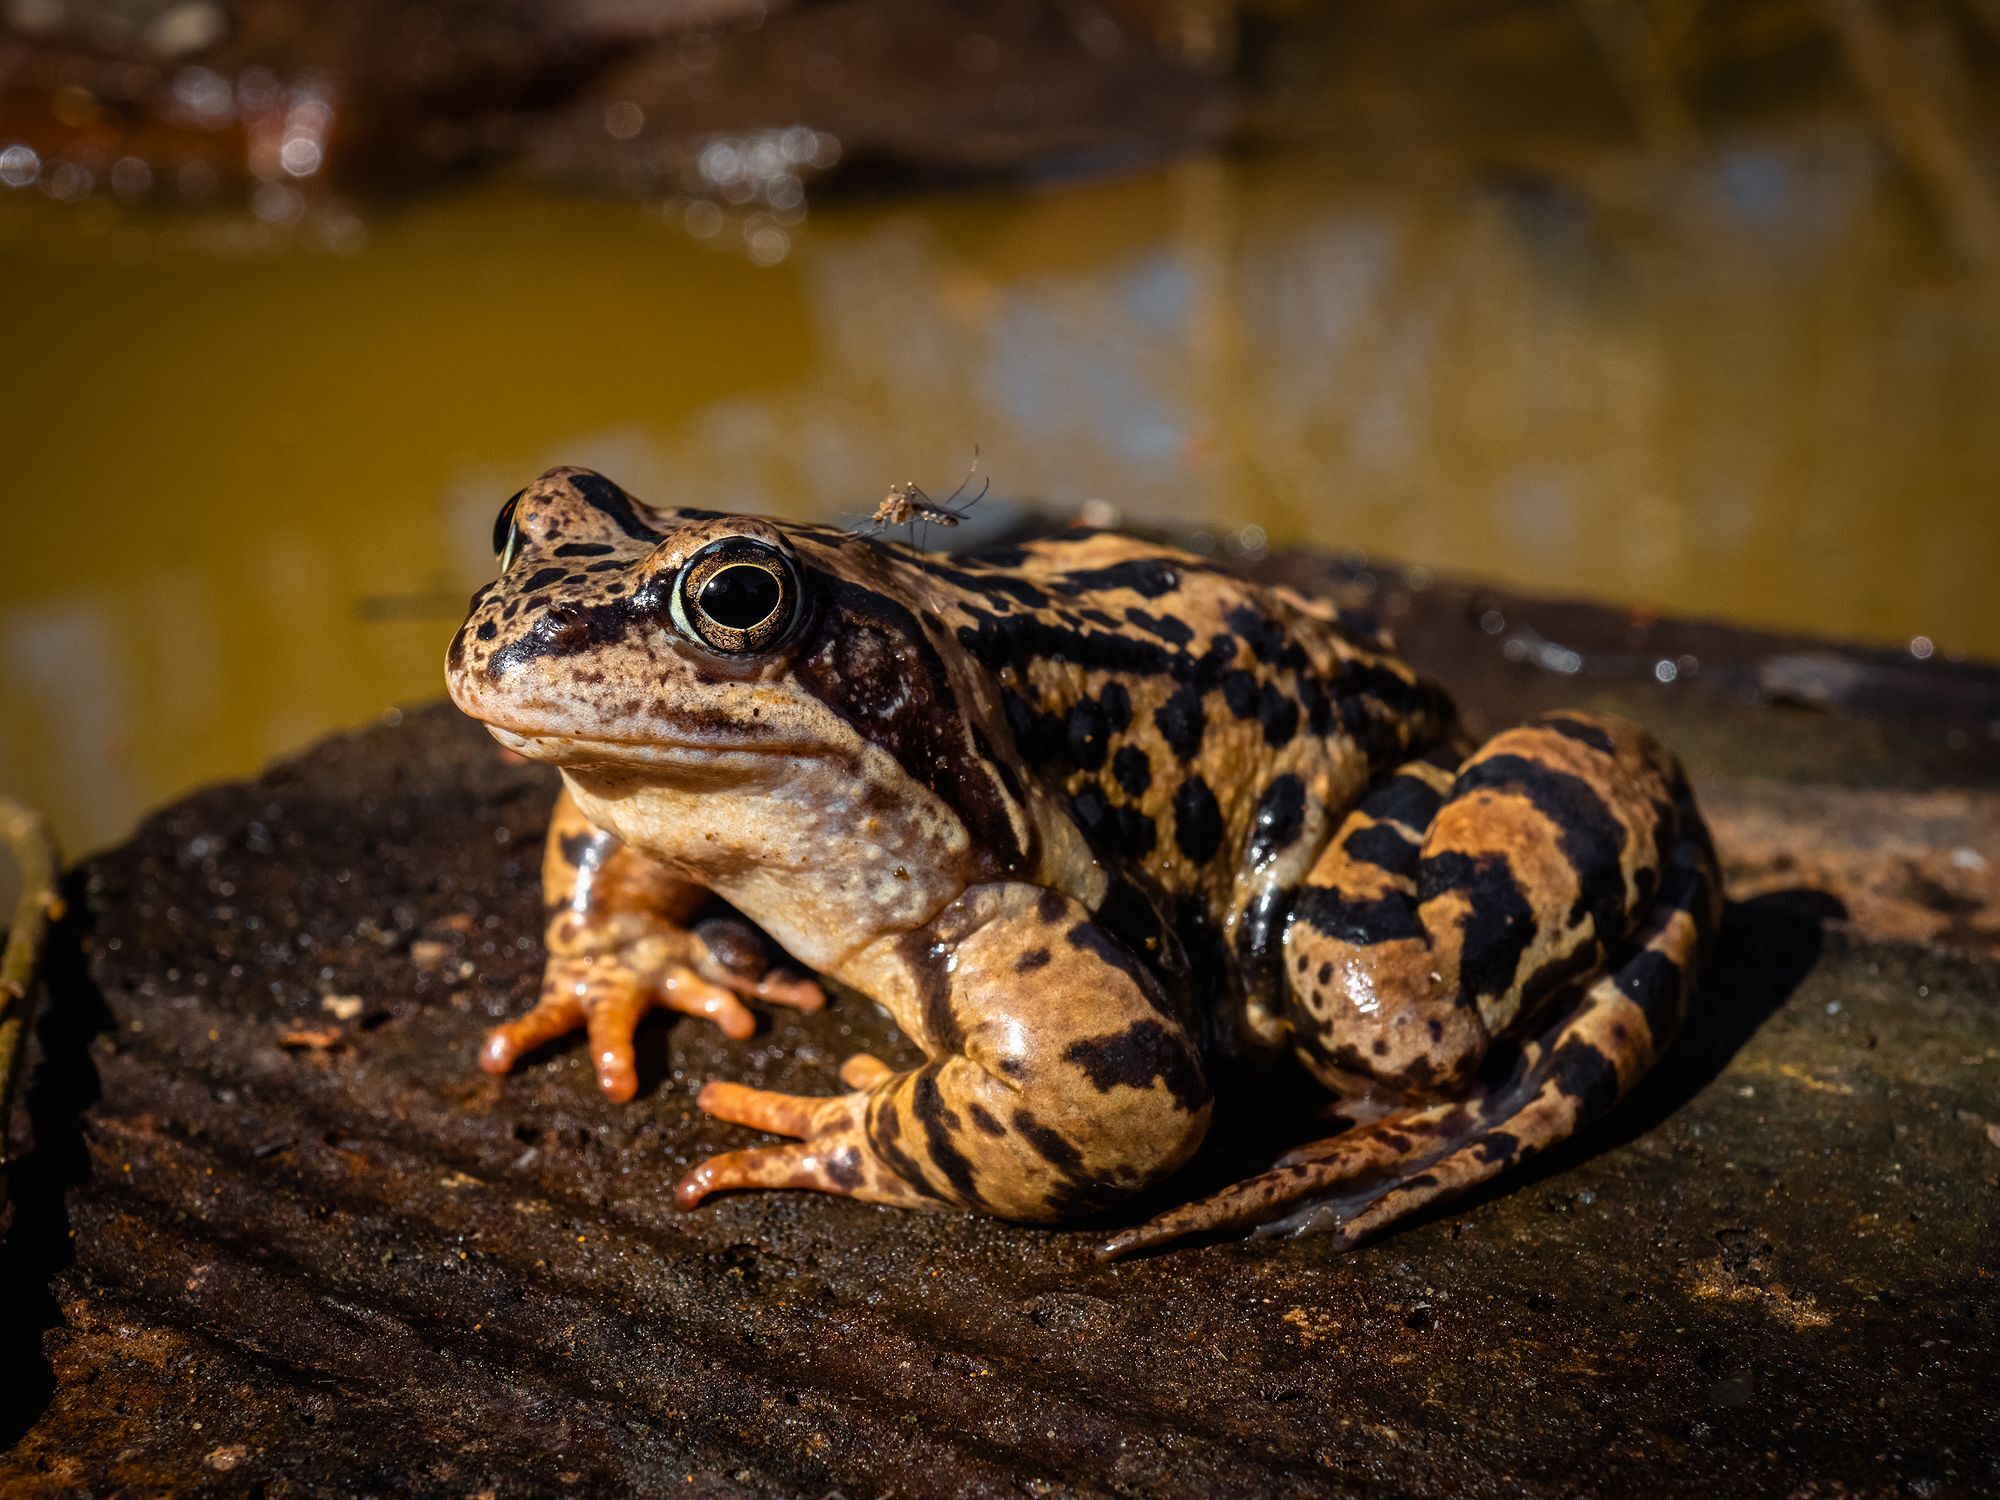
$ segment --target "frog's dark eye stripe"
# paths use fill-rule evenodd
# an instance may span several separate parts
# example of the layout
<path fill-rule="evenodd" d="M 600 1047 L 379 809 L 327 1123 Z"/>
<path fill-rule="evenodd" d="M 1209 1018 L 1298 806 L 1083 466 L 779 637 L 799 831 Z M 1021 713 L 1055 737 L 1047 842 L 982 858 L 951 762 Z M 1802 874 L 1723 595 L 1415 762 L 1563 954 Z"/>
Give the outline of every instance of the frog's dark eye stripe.
<path fill-rule="evenodd" d="M 526 491 L 518 491 L 504 503 L 496 517 L 493 532 L 493 549 L 503 574 L 508 570 L 512 563 L 518 540 L 516 520 L 519 503 Z"/>
<path fill-rule="evenodd" d="M 631 499 L 615 484 L 601 475 L 587 471 L 576 471 L 569 476 L 570 487 L 588 504 L 615 524 L 626 536 L 650 543 L 662 541 L 662 534 L 640 518 Z M 691 517 L 703 513 L 683 512 Z"/>
<path fill-rule="evenodd" d="M 674 589 L 671 611 L 674 622 L 687 637 L 715 652 L 735 657 L 773 650 L 789 636 L 801 613 L 801 584 L 796 564 L 787 552 L 764 539 L 740 536 L 721 538 L 705 546 L 683 565 Z"/>

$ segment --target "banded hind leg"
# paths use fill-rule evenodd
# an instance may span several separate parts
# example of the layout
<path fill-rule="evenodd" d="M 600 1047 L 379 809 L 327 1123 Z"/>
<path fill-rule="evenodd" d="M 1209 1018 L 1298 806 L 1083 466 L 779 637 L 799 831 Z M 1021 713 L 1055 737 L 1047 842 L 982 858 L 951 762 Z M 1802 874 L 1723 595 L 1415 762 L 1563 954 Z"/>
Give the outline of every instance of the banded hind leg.
<path fill-rule="evenodd" d="M 1207 1128 L 1211 1099 L 1195 1039 L 1155 977 L 1079 904 L 1061 893 L 1015 882 L 972 886 L 919 931 L 886 939 L 842 978 L 862 979 L 929 1059 L 901 1073 L 866 1055 L 848 1059 L 839 1076 L 850 1092 L 824 1098 L 712 1082 L 701 1091 L 699 1106 L 720 1119 L 786 1136 L 789 1142 L 732 1151 L 697 1164 L 678 1187 L 679 1202 L 691 1207 L 714 1193 L 747 1189 L 805 1189 L 905 1207 L 957 1205 L 1020 1221 L 1054 1222 L 1092 1211 L 1167 1177 L 1194 1152 Z"/>
<path fill-rule="evenodd" d="M 490 1031 L 480 1051 L 480 1064 L 487 1072 L 504 1073 L 526 1052 L 575 1030 L 587 1031 L 601 1090 L 614 1100 L 629 1100 L 637 1089 L 633 1033 L 646 1012 L 657 1007 L 712 1020 L 732 1039 L 748 1039 L 756 1023 L 744 1000 L 751 999 L 811 1011 L 825 1004 L 818 982 L 774 967 L 760 934 L 736 916 L 700 916 L 714 902 L 710 892 L 679 878 L 588 821 L 565 788 L 552 814 L 543 863 L 547 959 L 540 999 L 527 1013 Z"/>
<path fill-rule="evenodd" d="M 1610 1107 L 1650 1067 L 1677 1029 L 1720 906 L 1713 851 L 1678 766 L 1641 731 L 1615 720 L 1563 713 L 1496 736 L 1452 774 L 1424 761 L 1404 767 L 1349 815 L 1297 898 L 1285 953 L 1299 1056 L 1332 1087 L 1369 1096 L 1380 1114 L 1361 1127 L 1293 1152 L 1270 1171 L 1114 1237 L 1103 1252 L 1115 1256 L 1198 1232 L 1257 1226 L 1262 1232 L 1332 1231 L 1351 1244 L 1429 1202 L 1449 1197 L 1562 1140 Z"/>

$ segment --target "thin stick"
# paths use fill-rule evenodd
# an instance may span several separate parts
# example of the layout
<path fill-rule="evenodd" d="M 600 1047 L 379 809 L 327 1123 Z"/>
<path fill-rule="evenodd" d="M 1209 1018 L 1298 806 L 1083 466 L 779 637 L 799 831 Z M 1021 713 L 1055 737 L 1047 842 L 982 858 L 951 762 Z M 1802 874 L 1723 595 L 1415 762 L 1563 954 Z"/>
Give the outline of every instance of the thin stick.
<path fill-rule="evenodd" d="M 58 855 L 46 822 L 37 812 L 0 796 L 0 839 L 9 849 L 20 874 L 22 889 L 0 961 L 0 1171 L 4 1171 L 14 1085 L 19 1069 L 49 924 L 61 916 L 62 903 L 57 890 Z"/>
<path fill-rule="evenodd" d="M 1636 0 L 1578 0 L 1581 12 L 1626 94 L 1646 147 L 1663 160 L 1685 155 L 1698 139 L 1694 120 L 1681 91 L 1669 45 L 1658 16 Z"/>
<path fill-rule="evenodd" d="M 1972 13 L 1996 38 L 2000 38 L 2000 0 L 1968 0 Z"/>
<path fill-rule="evenodd" d="M 1875 0 L 1822 0 L 1852 74 L 1884 137 L 1928 197 L 1967 260 L 1982 267 L 2000 260 L 2000 192 L 1962 122 L 1955 119 L 1911 37 Z M 1941 49 L 1950 41 L 1950 32 L 1936 33 Z"/>

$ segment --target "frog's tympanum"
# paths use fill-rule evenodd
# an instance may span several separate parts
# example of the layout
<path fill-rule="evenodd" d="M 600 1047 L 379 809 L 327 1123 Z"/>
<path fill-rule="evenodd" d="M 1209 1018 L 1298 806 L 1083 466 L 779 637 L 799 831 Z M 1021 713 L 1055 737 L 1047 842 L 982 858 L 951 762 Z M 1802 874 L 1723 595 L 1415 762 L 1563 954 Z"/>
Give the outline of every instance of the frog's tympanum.
<path fill-rule="evenodd" d="M 495 530 L 501 577 L 478 593 L 448 655 L 450 693 L 505 746 L 562 771 L 544 863 L 549 964 L 539 1004 L 489 1036 L 480 1061 L 496 1073 L 550 1038 L 585 1029 L 604 1093 L 634 1094 L 633 1027 L 651 1006 L 706 1016 L 739 1039 L 754 1030 L 745 998 L 810 1010 L 824 1003 L 818 985 L 769 962 L 764 942 L 883 1004 L 928 1060 L 902 1072 L 861 1054 L 839 1069 L 845 1092 L 811 1098 L 710 1081 L 698 1101 L 709 1114 L 790 1139 L 702 1161 L 678 1187 L 686 1206 L 725 1190 L 800 1187 L 915 1209 L 954 1205 L 1021 1221 L 1059 1221 L 1095 1212 L 1170 1175 L 1196 1152 L 1216 1110 L 1259 1108 L 1245 1081 L 1288 1050 L 1337 1098 L 1339 1133 L 1290 1152 L 1267 1171 L 1110 1238 L 1113 1256 L 1196 1232 L 1321 1230 L 1350 1244 L 1562 1141 L 1624 1094 L 1667 1045 L 1685 1008 L 1719 902 L 1711 845 L 1677 765 L 1632 725 L 1582 713 L 1552 713 L 1472 746 L 1444 694 L 1404 665 L 1374 622 L 1149 542 L 1087 528 L 977 556 L 933 557 L 828 527 L 640 505 L 597 473 L 558 468 L 506 504 Z"/>

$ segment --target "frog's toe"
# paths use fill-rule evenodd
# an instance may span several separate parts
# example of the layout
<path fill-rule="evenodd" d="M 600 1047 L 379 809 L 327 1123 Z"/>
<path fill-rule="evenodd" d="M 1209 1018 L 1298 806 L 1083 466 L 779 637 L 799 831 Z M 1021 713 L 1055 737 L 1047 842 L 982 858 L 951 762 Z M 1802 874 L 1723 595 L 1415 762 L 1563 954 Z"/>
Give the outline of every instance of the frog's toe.
<path fill-rule="evenodd" d="M 580 998 L 573 994 L 559 993 L 546 996 L 534 1008 L 514 1021 L 493 1028 L 487 1035 L 480 1049 L 479 1064 L 485 1072 L 504 1075 L 520 1057 L 533 1049 L 583 1027 L 585 1023 L 585 1010 Z"/>
<path fill-rule="evenodd" d="M 678 1184 L 675 1197 L 682 1207 L 692 1208 L 713 1193 L 753 1189 L 800 1189 L 830 1193 L 907 1207 L 936 1206 L 936 1201 L 919 1193 L 881 1163 L 867 1142 L 864 1128 L 868 1095 L 860 1093 L 818 1098 L 759 1090 L 731 1083 L 712 1082 L 703 1088 L 697 1106 L 718 1119 L 799 1138 L 788 1144 L 719 1154 L 699 1163 Z"/>
<path fill-rule="evenodd" d="M 590 1008 L 587 1023 L 589 1041 L 600 1090 L 614 1102 L 626 1102 L 635 1096 L 638 1086 L 634 1041 L 635 1029 L 648 1007 L 648 999 L 634 988 L 599 996 Z"/>
<path fill-rule="evenodd" d="M 1435 1189 L 1434 1196 L 1460 1184 L 1442 1182 L 1438 1165 L 1425 1157 L 1447 1153 L 1437 1149 L 1466 1110 L 1453 1104 L 1396 1115 L 1287 1155 L 1271 1168 L 1204 1198 L 1167 1211 L 1146 1222 L 1121 1231 L 1098 1247 L 1099 1259 L 1113 1260 L 1196 1236 L 1254 1229 L 1262 1233 L 1310 1230 L 1333 1234 L 1343 1247 L 1363 1237 L 1357 1228 L 1369 1209 L 1399 1188 Z"/>
<path fill-rule="evenodd" d="M 725 916 L 706 919 L 693 930 L 694 962 L 702 977 L 743 997 L 809 1012 L 820 1010 L 826 1003 L 825 991 L 815 980 L 771 963 L 769 949 L 756 930 L 740 920 Z"/>
<path fill-rule="evenodd" d="M 836 1154 L 829 1154 L 803 1142 L 780 1147 L 771 1147 L 726 1153 L 709 1158 L 690 1171 L 677 1186 L 675 1197 L 681 1207 L 692 1209 L 712 1193 L 752 1189 L 794 1189 L 843 1191 L 834 1181 Z M 844 1163 L 845 1154 L 837 1158 Z"/>
<path fill-rule="evenodd" d="M 663 972 L 658 981 L 658 1003 L 678 1013 L 712 1020 L 733 1041 L 747 1040 L 756 1032 L 755 1016 L 742 1002 L 732 988 L 712 981 L 688 966 L 672 965 Z"/>
<path fill-rule="evenodd" d="M 824 1106 L 842 1104 L 842 1099 L 805 1096 L 762 1090 L 725 1081 L 712 1081 L 704 1086 L 697 1098 L 697 1107 L 711 1116 L 728 1122 L 795 1138 L 803 1138 L 810 1134 Z"/>
<path fill-rule="evenodd" d="M 865 1053 L 855 1053 L 841 1064 L 838 1075 L 842 1083 L 853 1089 L 866 1091 L 894 1075 L 894 1069 L 871 1054 Z"/>
<path fill-rule="evenodd" d="M 808 1013 L 820 1011 L 827 1002 L 826 992 L 818 982 L 810 978 L 773 969 L 766 972 L 749 993 L 756 999 Z"/>

